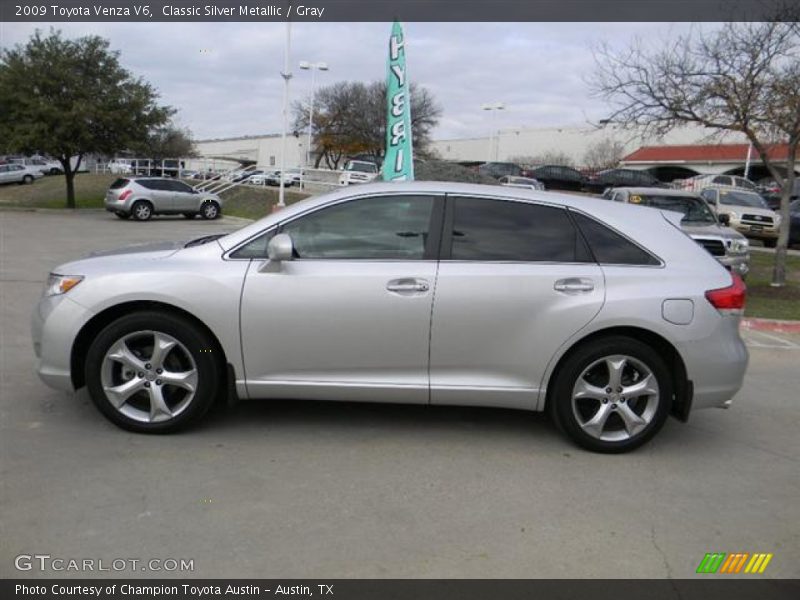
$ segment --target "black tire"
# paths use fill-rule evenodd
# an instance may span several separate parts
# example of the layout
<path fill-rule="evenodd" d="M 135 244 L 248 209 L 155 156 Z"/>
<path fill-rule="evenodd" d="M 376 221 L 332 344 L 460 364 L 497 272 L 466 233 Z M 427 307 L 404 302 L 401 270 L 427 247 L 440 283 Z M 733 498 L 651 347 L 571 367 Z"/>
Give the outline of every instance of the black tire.
<path fill-rule="evenodd" d="M 193 213 L 187 212 L 186 213 L 182 213 L 185 218 L 190 220 L 195 218 L 197 215 L 197 213 Z"/>
<path fill-rule="evenodd" d="M 153 207 L 150 202 L 143 200 L 139 200 L 134 203 L 131 208 L 131 214 L 136 221 L 147 221 L 153 216 Z"/>
<path fill-rule="evenodd" d="M 90 396 L 94 404 L 106 418 L 123 429 L 141 433 L 170 433 L 184 428 L 204 416 L 222 389 L 224 361 L 216 350 L 216 345 L 207 333 L 185 318 L 156 311 L 142 311 L 118 319 L 101 331 L 92 343 L 86 356 L 85 379 Z M 194 394 L 185 406 L 173 417 L 154 422 L 145 422 L 124 414 L 112 404 L 103 388 L 102 375 L 105 357 L 110 348 L 125 336 L 139 332 L 155 332 L 170 336 L 184 346 L 179 351 L 188 351 L 194 363 L 197 374 L 197 382 Z M 148 403 L 149 391 L 159 381 L 148 382 L 149 373 L 145 372 L 142 380 L 151 386 L 133 395 L 129 409 L 136 403 Z M 162 383 L 160 389 L 169 402 L 177 399 L 179 407 L 182 396 L 177 388 Z M 141 359 L 147 361 L 147 353 Z"/>
<path fill-rule="evenodd" d="M 208 220 L 213 220 L 219 218 L 221 214 L 220 206 L 217 202 L 210 200 L 206 200 L 202 205 L 200 210 L 200 214 L 203 219 Z"/>
<path fill-rule="evenodd" d="M 777 240 L 773 239 L 769 239 L 767 240 L 763 240 L 763 243 L 764 247 L 769 248 L 775 248 L 777 245 Z"/>
<path fill-rule="evenodd" d="M 34 182 L 34 177 L 30 175 L 25 175 L 22 180 L 21 183 L 22 185 L 31 184 Z"/>
<path fill-rule="evenodd" d="M 603 453 L 620 453 L 634 450 L 652 438 L 663 426 L 670 412 L 672 402 L 673 386 L 669 371 L 662 357 L 649 346 L 634 339 L 622 336 L 613 336 L 590 341 L 571 352 L 561 366 L 552 385 L 548 401 L 548 410 L 559 428 L 577 444 L 591 451 Z M 611 356 L 624 356 L 634 359 L 626 363 L 627 377 L 636 373 L 635 362 L 649 370 L 657 382 L 658 393 L 653 396 L 625 397 L 611 392 L 608 398 L 598 399 L 596 413 L 592 412 L 595 400 L 589 397 L 573 402 L 573 392 L 578 381 L 591 366 Z M 624 439 L 602 439 L 585 431 L 578 416 L 583 415 L 585 426 L 595 414 L 599 414 L 601 408 L 609 412 L 600 433 L 607 436 L 628 436 Z M 622 416 L 623 409 L 627 415 L 632 411 L 640 418 L 647 420 L 645 413 L 649 414 L 649 422 L 632 435 L 625 426 Z M 598 371 L 588 371 L 589 376 L 597 376 L 601 382 L 603 365 L 598 365 Z M 592 384 L 602 388 L 602 383 Z M 606 425 L 610 431 L 605 432 Z"/>
<path fill-rule="evenodd" d="M 123 220 L 127 220 L 131 217 L 131 213 L 119 212 L 115 212 L 115 215 L 119 218 Z"/>

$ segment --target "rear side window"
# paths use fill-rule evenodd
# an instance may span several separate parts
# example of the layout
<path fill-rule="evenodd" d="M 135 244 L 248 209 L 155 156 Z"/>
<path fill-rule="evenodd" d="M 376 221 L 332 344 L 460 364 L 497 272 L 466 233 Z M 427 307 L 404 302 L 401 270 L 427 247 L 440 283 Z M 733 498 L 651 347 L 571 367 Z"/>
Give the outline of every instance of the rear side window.
<path fill-rule="evenodd" d="M 577 212 L 572 212 L 573 216 L 596 259 L 600 264 L 617 265 L 640 265 L 644 266 L 659 265 L 659 261 L 649 253 L 606 226 Z"/>
<path fill-rule="evenodd" d="M 110 189 L 119 189 L 124 187 L 129 184 L 129 180 L 124 178 L 120 178 L 116 180 L 111 184 Z"/>
<path fill-rule="evenodd" d="M 585 262 L 592 260 L 565 209 L 511 201 L 477 198 L 455 198 L 450 259 L 455 260 L 484 261 L 508 261 Z"/>

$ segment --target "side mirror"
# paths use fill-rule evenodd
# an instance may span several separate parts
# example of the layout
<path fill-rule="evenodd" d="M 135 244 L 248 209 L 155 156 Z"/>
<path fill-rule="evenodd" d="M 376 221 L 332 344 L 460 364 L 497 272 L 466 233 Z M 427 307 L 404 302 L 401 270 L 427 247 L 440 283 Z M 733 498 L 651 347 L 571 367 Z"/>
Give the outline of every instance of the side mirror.
<path fill-rule="evenodd" d="M 270 261 L 278 262 L 294 260 L 294 253 L 293 242 L 291 238 L 288 234 L 281 233 L 273 237 L 268 244 L 267 250 Z"/>
<path fill-rule="evenodd" d="M 718 215 L 719 221 L 723 226 L 729 226 L 730 224 L 730 215 L 726 213 L 722 213 Z"/>

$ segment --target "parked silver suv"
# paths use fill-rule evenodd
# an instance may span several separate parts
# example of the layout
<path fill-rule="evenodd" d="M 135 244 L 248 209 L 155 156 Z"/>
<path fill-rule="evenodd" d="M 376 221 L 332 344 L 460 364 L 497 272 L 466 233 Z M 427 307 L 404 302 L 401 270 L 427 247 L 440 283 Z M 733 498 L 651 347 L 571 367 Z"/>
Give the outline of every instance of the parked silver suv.
<path fill-rule="evenodd" d="M 691 410 L 727 406 L 741 386 L 749 355 L 738 331 L 746 292 L 740 278 L 723 267 L 680 230 L 677 213 L 568 195 L 497 186 L 426 182 L 357 185 L 301 201 L 230 234 L 165 245 L 110 252 L 55 267 L 31 319 L 39 375 L 47 384 L 66 391 L 87 386 L 93 402 L 108 419 L 128 430 L 157 433 L 179 429 L 201 417 L 217 398 L 233 392 L 244 398 L 384 402 L 497 407 L 549 412 L 560 427 L 581 446 L 606 453 L 635 449 L 656 434 L 671 414 L 685 421 Z"/>
<path fill-rule="evenodd" d="M 603 197 L 615 201 L 624 202 L 682 213 L 681 228 L 728 269 L 738 274 L 744 278 L 749 271 L 750 258 L 748 241 L 745 236 L 724 224 L 727 220 L 726 216 L 720 215 L 721 223 L 702 198 L 696 193 L 659 188 L 639 187 L 625 187 L 608 189 Z"/>
<path fill-rule="evenodd" d="M 177 179 L 160 177 L 134 177 L 117 179 L 110 187 L 105 198 L 105 208 L 120 218 L 125 219 L 132 217 L 136 220 L 145 221 L 149 219 L 155 214 L 182 214 L 187 218 L 193 218 L 199 214 L 205 219 L 217 219 L 221 214 L 223 202 L 217 194 L 197 191 L 187 184 Z"/>

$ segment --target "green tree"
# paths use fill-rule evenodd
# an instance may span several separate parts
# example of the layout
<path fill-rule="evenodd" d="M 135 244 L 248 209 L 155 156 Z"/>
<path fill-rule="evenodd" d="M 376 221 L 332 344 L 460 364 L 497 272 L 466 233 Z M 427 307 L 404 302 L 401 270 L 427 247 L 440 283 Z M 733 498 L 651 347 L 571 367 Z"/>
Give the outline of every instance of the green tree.
<path fill-rule="evenodd" d="M 110 50 L 108 41 L 98 36 L 88 36 L 72 40 L 63 38 L 60 32 L 51 30 L 47 37 L 37 30 L 27 43 L 3 51 L 0 57 L 0 136 L 7 151 L 26 153 L 44 153 L 58 160 L 63 168 L 66 181 L 66 207 L 75 208 L 74 177 L 84 156 L 91 153 L 112 155 L 124 149 L 146 143 L 152 131 L 165 124 L 174 112 L 172 108 L 156 104 L 159 96 L 151 85 L 134 76 L 120 65 L 118 52 Z"/>
<path fill-rule="evenodd" d="M 169 125 L 155 129 L 150 135 L 142 148 L 143 154 L 157 161 L 165 159 L 186 158 L 191 158 L 199 156 L 191 139 L 191 134 L 188 130 L 180 129 L 169 123 Z"/>

